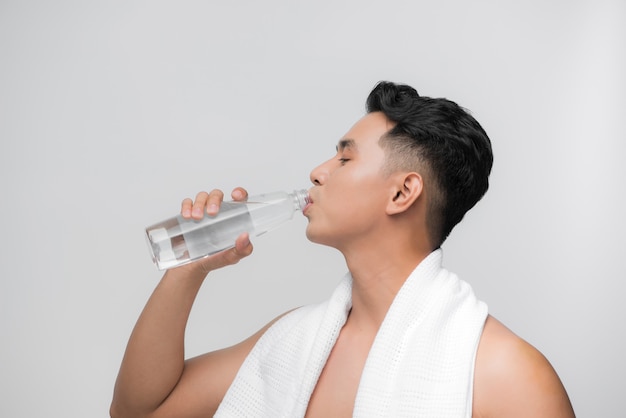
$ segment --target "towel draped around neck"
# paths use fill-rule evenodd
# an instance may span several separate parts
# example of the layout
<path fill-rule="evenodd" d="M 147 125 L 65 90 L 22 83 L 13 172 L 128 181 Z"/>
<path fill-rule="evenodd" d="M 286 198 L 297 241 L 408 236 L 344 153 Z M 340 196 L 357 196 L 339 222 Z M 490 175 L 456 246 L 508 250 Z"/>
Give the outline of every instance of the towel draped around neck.
<path fill-rule="evenodd" d="M 358 388 L 353 414 L 356 418 L 375 417 L 398 418 L 409 417 L 470 418 L 472 411 L 474 364 L 478 344 L 487 315 L 487 306 L 476 298 L 470 286 L 452 273 L 442 268 L 442 253 L 439 248 L 420 263 L 407 279 L 396 296 L 378 332 L 367 358 Z M 215 415 L 222 418 L 241 417 L 293 418 L 304 417 L 309 400 L 323 368 L 345 322 L 351 307 L 352 277 L 347 274 L 326 302 L 297 309 L 280 319 L 262 336 L 244 362 Z"/>

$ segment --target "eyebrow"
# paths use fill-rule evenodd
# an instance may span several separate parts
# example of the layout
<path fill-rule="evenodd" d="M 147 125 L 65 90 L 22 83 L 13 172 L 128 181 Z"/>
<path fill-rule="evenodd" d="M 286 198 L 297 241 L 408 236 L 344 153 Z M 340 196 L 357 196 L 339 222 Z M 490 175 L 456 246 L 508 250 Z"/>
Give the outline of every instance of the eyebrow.
<path fill-rule="evenodd" d="M 355 149 L 357 148 L 356 143 L 353 139 L 344 139 L 340 140 L 336 148 L 337 152 L 342 151 L 345 149 Z"/>

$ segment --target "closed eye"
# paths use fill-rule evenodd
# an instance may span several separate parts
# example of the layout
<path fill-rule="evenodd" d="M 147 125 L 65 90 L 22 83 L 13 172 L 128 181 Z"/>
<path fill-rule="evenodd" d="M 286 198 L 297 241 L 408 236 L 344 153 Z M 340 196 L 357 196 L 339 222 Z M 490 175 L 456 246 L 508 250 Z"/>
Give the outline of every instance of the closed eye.
<path fill-rule="evenodd" d="M 342 158 L 337 159 L 340 161 L 341 165 L 343 165 L 348 161 L 351 159 L 345 158 L 342 157 Z"/>

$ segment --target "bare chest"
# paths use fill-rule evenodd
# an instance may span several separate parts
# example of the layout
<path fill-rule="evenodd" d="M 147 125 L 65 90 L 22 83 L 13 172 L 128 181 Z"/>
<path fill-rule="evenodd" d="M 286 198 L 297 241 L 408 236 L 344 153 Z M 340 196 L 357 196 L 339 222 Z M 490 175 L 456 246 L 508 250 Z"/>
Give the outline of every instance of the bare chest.
<path fill-rule="evenodd" d="M 338 340 L 333 349 L 322 372 L 309 402 L 305 418 L 327 418 L 331 416 L 335 418 L 352 417 L 354 405 L 361 376 L 373 338 L 361 336 L 340 335 Z"/>

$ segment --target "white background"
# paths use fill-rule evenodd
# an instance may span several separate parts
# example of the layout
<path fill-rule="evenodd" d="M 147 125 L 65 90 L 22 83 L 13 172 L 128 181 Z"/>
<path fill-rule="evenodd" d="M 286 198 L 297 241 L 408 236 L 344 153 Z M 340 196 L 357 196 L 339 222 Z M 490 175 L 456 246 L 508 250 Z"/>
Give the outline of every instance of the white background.
<path fill-rule="evenodd" d="M 204 189 L 246 186 L 252 193 L 307 187 L 309 170 L 333 154 L 336 142 L 363 113 L 365 98 L 376 82 L 383 79 L 412 84 L 423 95 L 451 98 L 470 110 L 491 136 L 495 155 L 491 190 L 444 244 L 445 265 L 473 285 L 479 297 L 489 304 L 491 313 L 548 356 L 566 386 L 579 417 L 623 417 L 624 352 L 626 226 L 624 214 L 626 83 L 626 2 L 586 0 L 466 1 L 327 1 L 303 2 L 280 0 L 229 2 L 193 1 L 0 1 L 0 390 L 1 417 L 106 417 L 121 356 L 134 322 L 160 276 L 148 256 L 142 228 L 178 212 L 180 200 Z M 338 253 L 309 243 L 304 236 L 305 218 L 298 216 L 290 224 L 255 240 L 255 254 L 235 267 L 211 274 L 199 296 L 188 327 L 189 356 L 236 342 L 288 308 L 324 299 L 346 270 Z"/>

